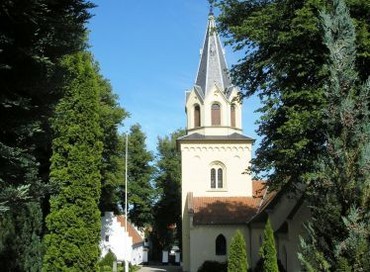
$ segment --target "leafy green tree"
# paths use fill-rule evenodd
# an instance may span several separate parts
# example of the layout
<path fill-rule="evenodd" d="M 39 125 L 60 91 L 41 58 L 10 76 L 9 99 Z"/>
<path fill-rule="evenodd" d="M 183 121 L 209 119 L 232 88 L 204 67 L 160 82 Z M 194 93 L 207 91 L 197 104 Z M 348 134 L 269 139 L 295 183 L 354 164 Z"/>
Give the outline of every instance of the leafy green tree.
<path fill-rule="evenodd" d="M 109 82 L 100 75 L 99 70 L 96 63 L 96 72 L 98 75 L 98 81 L 100 89 L 99 93 L 100 95 L 100 127 L 102 128 L 103 138 L 102 164 L 101 168 L 102 182 L 102 189 L 99 207 L 101 211 L 113 211 L 119 214 L 118 204 L 123 195 L 120 189 L 124 183 L 124 137 L 118 134 L 118 127 L 128 115 L 126 111 L 118 105 L 117 96 L 113 94 L 112 88 Z"/>
<path fill-rule="evenodd" d="M 99 254 L 100 224 L 100 213 L 98 208 L 101 186 L 100 166 L 102 159 L 102 132 L 99 124 L 100 120 L 99 111 L 99 87 L 97 77 L 90 54 L 81 52 L 64 58 L 63 65 L 68 71 L 65 88 L 65 94 L 58 104 L 52 122 L 53 131 L 55 136 L 53 142 L 53 154 L 51 158 L 51 181 L 57 191 L 50 199 L 51 213 L 46 217 L 46 222 L 49 232 L 44 238 L 46 251 L 43 261 L 43 271 L 96 271 Z"/>
<path fill-rule="evenodd" d="M 130 132 L 128 136 L 128 199 L 129 209 L 128 214 L 130 221 L 140 228 L 152 223 L 153 218 L 152 211 L 152 207 L 154 195 L 154 189 L 151 181 L 154 168 L 151 164 L 153 156 L 146 148 L 145 142 L 146 138 L 145 134 L 143 133 L 139 124 L 136 124 L 130 127 Z"/>
<path fill-rule="evenodd" d="M 273 231 L 270 219 L 268 219 L 265 226 L 263 242 L 259 251 L 259 254 L 262 260 L 262 271 L 267 272 L 279 272 L 277 258 L 277 253 L 275 245 L 275 240 Z"/>
<path fill-rule="evenodd" d="M 262 138 L 262 142 L 256 153 L 256 157 L 252 162 L 254 171 L 270 182 L 270 188 L 287 187 L 292 190 L 297 183 L 305 182 L 308 175 L 315 171 L 317 156 L 322 152 L 326 138 L 322 109 L 326 107 L 327 101 L 323 88 L 326 79 L 329 74 L 326 64 L 329 52 L 323 43 L 319 12 L 326 6 L 331 7 L 331 1 L 313 0 L 281 0 L 263 1 L 217 0 L 221 13 L 218 19 L 221 30 L 235 50 L 239 50 L 245 54 L 233 68 L 231 73 L 236 84 L 244 89 L 244 96 L 258 94 L 262 102 L 258 133 Z M 356 56 L 356 62 L 361 78 L 366 78 L 369 74 L 370 55 L 369 30 L 370 7 L 365 0 L 347 1 L 356 26 L 356 38 L 360 49 Z"/>
<path fill-rule="evenodd" d="M 319 171 L 312 176 L 307 188 L 309 203 L 312 207 L 312 219 L 309 228 L 309 237 L 301 243 L 303 249 L 300 258 L 307 270 L 314 271 L 368 271 L 370 267 L 370 239 L 369 207 L 370 199 L 370 170 L 369 166 L 370 158 L 370 114 L 369 110 L 370 90 L 370 78 L 364 85 L 360 85 L 359 77 L 355 70 L 356 43 L 355 29 L 344 1 L 340 0 L 334 0 L 332 13 L 323 13 L 324 41 L 330 52 L 329 70 L 330 74 L 324 94 L 328 97 L 328 105 L 324 115 L 324 120 L 326 125 L 327 141 L 324 151 L 317 162 Z"/>
<path fill-rule="evenodd" d="M 228 260 L 227 271 L 230 272 L 247 272 L 248 268 L 247 256 L 246 247 L 246 243 L 244 239 L 243 235 L 239 229 L 232 238 L 228 254 Z"/>
<path fill-rule="evenodd" d="M 155 183 L 158 200 L 154 206 L 153 213 L 154 214 L 153 235 L 152 239 L 158 248 L 158 252 L 176 243 L 181 247 L 181 174 L 181 157 L 180 153 L 177 149 L 176 140 L 185 134 L 184 129 L 180 129 L 163 138 L 158 138 L 157 151 L 158 153 L 156 161 Z M 173 226 L 176 225 L 175 233 L 170 226 Z"/>
<path fill-rule="evenodd" d="M 59 60 L 63 56 L 83 49 L 86 45 L 86 31 L 85 24 L 90 17 L 89 9 L 94 6 L 88 1 L 81 0 L 67 1 L 53 1 L 41 0 L 19 1 L 5 0 L 0 3 L 0 122 L 1 131 L 0 137 L 0 266 L 2 271 L 40 271 L 41 256 L 40 241 L 43 231 L 43 212 L 47 212 L 48 208 L 39 203 L 47 199 L 51 149 L 51 137 L 49 119 L 58 100 L 62 94 L 61 87 L 63 80 L 63 74 L 59 68 Z"/>

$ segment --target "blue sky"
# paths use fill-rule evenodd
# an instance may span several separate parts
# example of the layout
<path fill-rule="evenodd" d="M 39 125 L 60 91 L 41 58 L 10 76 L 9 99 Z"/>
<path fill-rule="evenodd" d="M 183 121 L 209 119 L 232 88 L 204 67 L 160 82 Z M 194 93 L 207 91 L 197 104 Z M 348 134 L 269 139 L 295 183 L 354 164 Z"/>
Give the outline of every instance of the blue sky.
<path fill-rule="evenodd" d="M 199 63 L 199 52 L 202 45 L 205 33 L 209 10 L 208 1 L 204 0 L 95 0 L 97 6 L 92 12 L 94 16 L 89 23 L 91 51 L 100 65 L 102 75 L 111 82 L 114 91 L 119 97 L 119 104 L 131 114 L 130 118 L 125 120 L 121 131 L 127 131 L 132 124 L 139 123 L 147 137 L 147 148 L 155 153 L 158 138 L 169 134 L 179 128 L 185 128 L 186 120 L 185 109 L 185 91 L 193 86 Z M 255 122 L 258 116 L 254 111 L 258 108 L 258 99 L 254 97 L 243 101 L 243 124 L 244 134 L 257 139 Z M 239 56 L 226 47 L 226 56 L 229 67 L 237 62 Z"/>

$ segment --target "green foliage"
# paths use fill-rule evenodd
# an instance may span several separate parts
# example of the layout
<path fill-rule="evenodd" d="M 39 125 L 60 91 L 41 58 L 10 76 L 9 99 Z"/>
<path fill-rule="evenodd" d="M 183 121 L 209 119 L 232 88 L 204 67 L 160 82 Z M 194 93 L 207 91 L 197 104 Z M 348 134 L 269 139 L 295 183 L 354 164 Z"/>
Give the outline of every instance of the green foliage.
<path fill-rule="evenodd" d="M 49 119 L 57 102 L 62 94 L 63 74 L 59 65 L 59 60 L 63 56 L 80 50 L 86 46 L 86 33 L 85 24 L 90 17 L 89 9 L 94 6 L 88 1 L 77 0 L 71 1 L 59 1 L 36 0 L 22 1 L 2 0 L 0 6 L 0 124 L 1 130 L 0 139 L 0 270 L 16 272 L 21 271 L 40 271 L 41 255 L 40 241 L 42 234 L 42 221 L 41 206 L 46 213 L 48 208 L 42 205 L 47 198 L 50 189 L 48 185 L 51 150 L 51 133 Z"/>
<path fill-rule="evenodd" d="M 152 240 L 159 253 L 166 248 L 168 248 L 176 242 L 181 248 L 181 157 L 180 152 L 177 150 L 176 139 L 186 134 L 184 130 L 178 130 L 163 138 L 158 139 L 157 149 L 158 153 L 156 161 L 155 183 L 156 187 L 158 201 L 156 203 L 153 210 L 154 216 L 154 221 L 152 235 Z M 176 224 L 176 231 L 174 234 L 170 226 Z"/>
<path fill-rule="evenodd" d="M 205 261 L 199 268 L 197 272 L 227 272 L 227 263 L 223 263 L 215 261 Z"/>
<path fill-rule="evenodd" d="M 322 149 L 326 140 L 325 127 L 322 110 L 326 107 L 327 101 L 323 88 L 324 84 L 329 72 L 325 65 L 329 52 L 322 40 L 322 32 L 319 12 L 325 7 L 330 5 L 330 1 L 315 0 L 261 1 L 220 0 L 216 2 L 221 9 L 221 13 L 218 19 L 220 28 L 234 49 L 242 51 L 245 55 L 232 70 L 232 75 L 236 84 L 244 89 L 245 96 L 258 93 L 262 101 L 262 106 L 259 110 L 263 116 L 258 122 L 259 126 L 258 133 L 262 138 L 262 142 L 256 153 L 256 157 L 252 162 L 254 172 L 269 181 L 269 185 L 275 188 L 287 187 L 294 190 L 294 184 L 306 181 L 307 175 L 315 171 L 315 162 Z M 362 78 L 366 78 L 369 74 L 370 55 L 369 28 L 370 6 L 363 0 L 348 1 L 356 24 L 357 39 L 361 50 L 356 56 L 356 62 Z"/>
<path fill-rule="evenodd" d="M 344 1 L 340 0 L 335 0 L 330 14 L 322 13 L 325 43 L 330 53 L 329 69 L 330 73 L 324 95 L 328 98 L 328 106 L 324 113 L 324 119 L 326 127 L 327 141 L 325 148 L 317 162 L 318 171 L 312 176 L 307 188 L 307 193 L 312 209 L 312 220 L 308 238 L 302 244 L 302 252 L 300 259 L 307 270 L 316 271 L 323 267 L 328 271 L 366 271 L 370 269 L 369 256 L 369 206 L 370 170 L 369 166 L 370 158 L 370 146 L 369 105 L 370 79 L 361 87 L 359 77 L 355 70 L 356 50 L 356 39 L 354 26 Z"/>
<path fill-rule="evenodd" d="M 117 205 L 122 197 L 120 188 L 123 186 L 124 180 L 124 138 L 118 134 L 118 127 L 128 115 L 126 111 L 118 105 L 117 98 L 113 93 L 110 83 L 99 74 L 99 70 L 96 63 L 95 65 L 98 76 L 98 83 L 100 91 L 100 124 L 103 134 L 102 143 L 103 141 L 102 162 L 101 170 L 102 180 L 102 189 L 99 207 L 101 211 L 112 211 L 118 213 Z"/>
<path fill-rule="evenodd" d="M 246 247 L 246 243 L 244 239 L 243 234 L 238 230 L 233 237 L 231 241 L 230 247 L 228 252 L 228 262 L 227 271 L 230 272 L 247 272 L 248 268 L 247 256 Z"/>
<path fill-rule="evenodd" d="M 42 227 L 42 215 L 39 203 L 32 202 L 19 206 L 18 208 L 4 214 L 1 219 L 0 246 L 0 258 L 1 270 L 5 272 L 26 271 L 37 272 L 41 270 L 42 260 L 41 254 L 42 250 L 40 235 Z"/>
<path fill-rule="evenodd" d="M 98 207 L 101 185 L 100 166 L 102 158 L 102 142 L 100 141 L 102 134 L 99 124 L 99 90 L 96 72 L 93 66 L 92 57 L 87 53 L 82 52 L 66 57 L 63 61 L 63 65 L 68 71 L 65 88 L 65 94 L 58 104 L 52 122 L 52 126 L 55 136 L 53 143 L 53 154 L 51 160 L 51 181 L 57 190 L 56 194 L 51 197 L 50 201 L 51 211 L 46 220 L 47 227 L 49 232 L 45 237 L 45 243 L 46 251 L 43 262 L 43 271 L 58 271 L 62 270 L 77 271 L 96 271 L 96 264 L 99 256 L 100 224 L 100 214 Z"/>
<path fill-rule="evenodd" d="M 99 267 L 104 267 L 106 266 L 112 269 L 113 264 L 117 259 L 114 253 L 109 250 L 107 254 L 98 262 Z"/>
<path fill-rule="evenodd" d="M 275 245 L 275 240 L 273 231 L 270 220 L 268 219 L 265 226 L 263 242 L 259 251 L 259 254 L 262 260 L 262 271 L 271 272 L 279 272 L 277 258 L 277 253 Z"/>
<path fill-rule="evenodd" d="M 152 222 L 152 208 L 154 193 L 154 189 L 151 183 L 152 174 L 154 169 L 151 164 L 153 157 L 151 153 L 147 151 L 145 142 L 146 136 L 141 130 L 140 124 L 131 126 L 128 138 L 128 191 L 129 213 L 129 218 L 132 223 L 139 227 L 146 226 Z"/>

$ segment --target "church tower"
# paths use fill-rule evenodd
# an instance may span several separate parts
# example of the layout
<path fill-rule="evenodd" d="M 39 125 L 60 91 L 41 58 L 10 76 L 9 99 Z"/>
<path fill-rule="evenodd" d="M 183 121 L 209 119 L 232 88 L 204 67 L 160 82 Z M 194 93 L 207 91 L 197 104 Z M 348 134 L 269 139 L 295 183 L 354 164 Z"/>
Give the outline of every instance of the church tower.
<path fill-rule="evenodd" d="M 182 162 L 182 219 L 183 227 L 182 239 L 183 271 L 195 272 L 205 260 L 226 261 L 226 251 L 232 236 L 238 228 L 246 228 L 246 221 L 258 201 L 253 198 L 253 183 L 250 175 L 245 173 L 251 159 L 252 139 L 242 134 L 242 105 L 238 97 L 239 88 L 232 85 L 228 74 L 225 56 L 216 28 L 214 15 L 211 10 L 208 18 L 208 22 L 200 59 L 195 85 L 186 94 L 186 101 L 185 105 L 187 121 L 187 135 L 178 139 Z"/>

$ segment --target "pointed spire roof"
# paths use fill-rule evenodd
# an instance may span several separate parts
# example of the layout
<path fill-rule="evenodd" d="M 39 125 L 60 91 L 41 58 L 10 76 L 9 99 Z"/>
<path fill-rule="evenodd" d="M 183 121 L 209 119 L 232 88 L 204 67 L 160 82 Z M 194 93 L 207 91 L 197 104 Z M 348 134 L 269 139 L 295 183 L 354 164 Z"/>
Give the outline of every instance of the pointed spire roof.
<path fill-rule="evenodd" d="M 221 90 L 225 90 L 227 88 L 231 86 L 230 80 L 228 76 L 226 60 L 224 55 L 224 51 L 220 41 L 220 39 L 216 29 L 215 19 L 213 14 L 212 7 L 211 8 L 208 19 L 208 24 L 204 41 L 203 47 L 201 51 L 201 57 L 198 71 L 195 84 L 201 88 L 201 92 L 204 97 L 210 89 L 216 84 Z"/>

